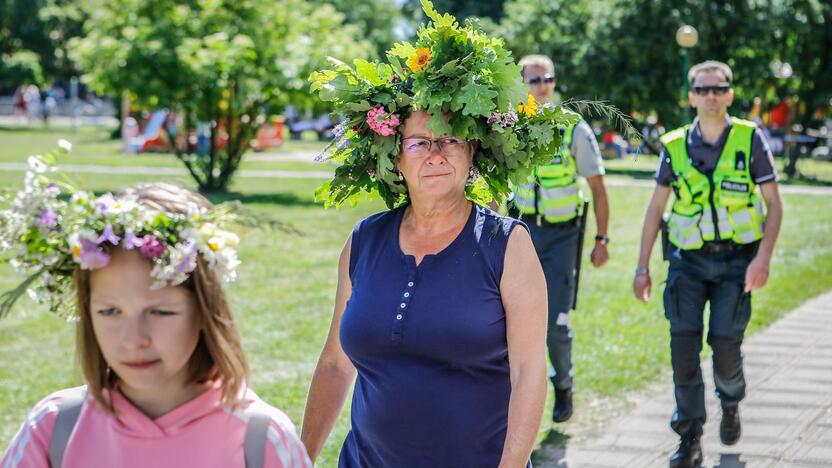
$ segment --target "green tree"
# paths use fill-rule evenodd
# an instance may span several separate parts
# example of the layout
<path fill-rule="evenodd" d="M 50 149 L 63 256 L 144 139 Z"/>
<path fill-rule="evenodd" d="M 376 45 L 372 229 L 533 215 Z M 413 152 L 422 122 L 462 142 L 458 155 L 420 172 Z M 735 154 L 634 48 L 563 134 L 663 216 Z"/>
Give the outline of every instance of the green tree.
<path fill-rule="evenodd" d="M 513 0 L 505 3 L 505 18 L 496 28 L 495 32 L 503 37 L 517 59 L 530 54 L 541 54 L 549 56 L 554 62 L 557 75 L 564 77 L 559 83 L 559 89 L 570 97 L 595 98 L 598 93 L 581 88 L 581 82 L 585 78 L 586 56 L 593 43 L 592 37 L 597 23 L 593 4 L 586 0 L 563 1 L 529 0 Z"/>
<path fill-rule="evenodd" d="M 793 71 L 792 76 L 782 77 L 774 83 L 769 83 L 771 89 L 777 89 L 779 96 L 789 95 L 797 97 L 799 113 L 796 117 L 796 122 L 804 128 L 810 128 L 816 111 L 822 109 L 828 113 L 832 104 L 832 3 L 809 0 L 782 0 L 775 3 L 772 9 L 776 19 L 773 25 L 773 32 L 777 40 L 773 46 L 777 63 L 788 63 Z M 784 172 L 791 177 L 797 175 L 797 159 L 800 154 L 796 151 L 791 151 Z"/>
<path fill-rule="evenodd" d="M 473 17 L 482 18 L 487 18 L 492 21 L 497 22 L 503 17 L 505 0 L 434 0 L 433 3 L 436 10 L 443 14 L 450 13 L 460 21 Z M 415 20 L 417 26 L 424 19 L 420 0 L 403 0 L 403 8 L 406 16 Z"/>
<path fill-rule="evenodd" d="M 772 8 L 772 3 L 743 0 L 583 0 L 550 2 L 513 0 L 506 3 L 506 14 L 498 28 L 518 56 L 530 53 L 543 53 L 554 59 L 559 76 L 559 87 L 568 97 L 608 100 L 625 111 L 658 112 L 665 124 L 672 126 L 683 122 L 683 104 L 687 98 L 681 94 L 685 79 L 680 48 L 675 41 L 676 30 L 683 24 L 691 24 L 699 30 L 699 44 L 689 51 L 689 64 L 708 59 L 724 60 L 736 70 L 735 86 L 739 102 L 764 94 L 775 82 L 769 69 L 778 52 L 777 26 L 781 12 Z M 791 34 L 780 28 L 785 35 Z"/>
<path fill-rule="evenodd" d="M 73 14 L 70 1 L 62 0 L 1 0 L 0 5 L 0 87 L 10 88 L 24 83 L 42 84 L 51 80 L 65 80 L 74 74 L 73 64 L 67 59 L 66 48 L 68 38 L 79 35 L 83 19 Z"/>
<path fill-rule="evenodd" d="M 373 44 L 372 58 L 382 58 L 387 50 L 397 41 L 403 39 L 396 36 L 396 29 L 404 20 L 401 10 L 395 0 L 309 0 L 314 3 L 321 4 L 332 4 L 337 11 L 344 15 L 344 23 L 354 25 L 365 40 Z"/>
<path fill-rule="evenodd" d="M 324 66 L 327 54 L 346 60 L 361 55 L 370 45 L 357 40 L 355 26 L 342 26 L 343 17 L 329 5 L 315 5 L 302 0 L 257 1 L 253 0 L 195 0 L 187 2 L 172 0 L 84 0 L 83 11 L 95 12 L 85 24 L 86 36 L 73 42 L 74 55 L 86 72 L 84 79 L 97 91 L 116 95 L 126 93 L 143 108 L 168 108 L 181 117 L 180 134 L 190 135 L 200 122 L 208 129 L 208 153 L 200 156 L 186 138 L 179 138 L 168 128 L 177 155 L 203 191 L 225 191 L 258 127 L 275 111 L 290 102 L 309 99 L 307 79 L 312 70 Z"/>

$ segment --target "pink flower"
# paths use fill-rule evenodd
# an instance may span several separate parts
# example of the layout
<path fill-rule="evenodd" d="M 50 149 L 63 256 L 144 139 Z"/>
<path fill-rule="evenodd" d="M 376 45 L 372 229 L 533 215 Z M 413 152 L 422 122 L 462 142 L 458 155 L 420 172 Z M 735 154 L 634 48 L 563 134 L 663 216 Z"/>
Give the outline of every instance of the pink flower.
<path fill-rule="evenodd" d="M 379 106 L 368 111 L 366 120 L 371 129 L 380 135 L 387 136 L 395 134 L 395 128 L 399 126 L 401 122 L 396 114 L 388 113 L 384 106 Z"/>
<path fill-rule="evenodd" d="M 164 254 L 165 248 L 158 240 L 155 236 L 151 235 L 145 235 L 142 239 L 142 244 L 140 248 L 140 252 L 147 258 L 152 260 L 160 257 Z"/>

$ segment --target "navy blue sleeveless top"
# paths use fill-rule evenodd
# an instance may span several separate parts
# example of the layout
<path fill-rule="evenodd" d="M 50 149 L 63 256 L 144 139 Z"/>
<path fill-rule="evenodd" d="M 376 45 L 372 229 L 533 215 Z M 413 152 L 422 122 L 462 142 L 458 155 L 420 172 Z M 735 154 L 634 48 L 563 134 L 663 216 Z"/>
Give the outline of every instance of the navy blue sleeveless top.
<path fill-rule="evenodd" d="M 510 384 L 505 315 L 499 291 L 508 237 L 519 221 L 497 215 L 489 209 L 474 205 L 462 231 L 448 247 L 434 255 L 426 255 L 417 267 L 414 257 L 401 252 L 398 235 L 405 207 L 370 216 L 358 223 L 353 231 L 349 267 L 352 289 L 340 326 L 340 344 L 358 371 L 352 403 L 351 428 L 340 453 L 339 467 L 431 467 L 495 468 L 499 463 L 507 430 Z"/>

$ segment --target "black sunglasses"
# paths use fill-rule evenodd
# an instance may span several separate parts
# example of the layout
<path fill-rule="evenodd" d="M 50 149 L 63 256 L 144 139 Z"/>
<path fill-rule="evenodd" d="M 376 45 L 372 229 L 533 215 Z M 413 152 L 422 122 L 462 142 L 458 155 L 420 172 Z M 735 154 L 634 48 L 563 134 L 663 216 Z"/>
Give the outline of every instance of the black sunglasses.
<path fill-rule="evenodd" d="M 526 83 L 532 85 L 537 85 L 541 83 L 543 83 L 550 84 L 555 82 L 555 77 L 549 74 L 545 74 L 542 78 L 538 76 L 530 79 Z"/>
<path fill-rule="evenodd" d="M 714 95 L 719 96 L 726 94 L 730 89 L 730 85 L 718 85 L 716 86 L 697 86 L 693 87 L 694 93 L 701 96 L 707 96 L 709 92 L 713 92 Z"/>

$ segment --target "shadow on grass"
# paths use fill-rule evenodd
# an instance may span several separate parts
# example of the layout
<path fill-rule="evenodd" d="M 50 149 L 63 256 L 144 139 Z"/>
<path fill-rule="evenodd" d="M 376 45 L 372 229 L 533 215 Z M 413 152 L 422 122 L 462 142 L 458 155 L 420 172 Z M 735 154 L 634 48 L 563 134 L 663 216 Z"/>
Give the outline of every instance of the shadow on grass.
<path fill-rule="evenodd" d="M 250 193 L 246 194 L 237 192 L 228 192 L 224 193 L 205 193 L 204 195 L 213 203 L 220 203 L 230 201 L 239 201 L 244 204 L 269 204 L 285 206 L 311 207 L 316 206 L 323 208 L 323 204 L 315 202 L 313 198 L 309 197 L 302 197 L 292 193 Z"/>
<path fill-rule="evenodd" d="M 532 461 L 534 465 L 539 465 L 544 463 L 548 466 L 554 468 L 568 468 L 566 461 L 566 454 L 568 447 L 568 442 L 570 436 L 555 429 L 551 429 L 548 433 L 546 437 L 541 443 L 539 449 L 532 454 Z"/>
<path fill-rule="evenodd" d="M 821 187 L 832 187 L 832 179 L 820 178 L 811 174 L 798 174 L 796 177 L 790 177 L 782 176 L 778 183 L 785 185 L 810 186 Z"/>
<path fill-rule="evenodd" d="M 650 170 L 633 169 L 611 168 L 606 168 L 605 171 L 606 175 L 624 176 L 642 180 L 653 179 L 656 171 Z"/>
<path fill-rule="evenodd" d="M 61 134 L 67 138 L 72 144 L 104 144 L 112 142 L 118 142 L 119 138 L 112 138 L 113 127 L 105 126 L 84 126 L 83 131 L 80 127 L 74 130 L 70 127 L 60 126 L 43 126 L 39 124 L 33 125 L 17 126 L 0 125 L 0 134 L 5 132 L 18 134 L 43 135 L 55 136 L 57 134 Z"/>
<path fill-rule="evenodd" d="M 55 128 L 45 127 L 41 125 L 26 125 L 16 126 L 0 125 L 0 132 L 30 133 L 45 133 L 54 132 Z"/>

